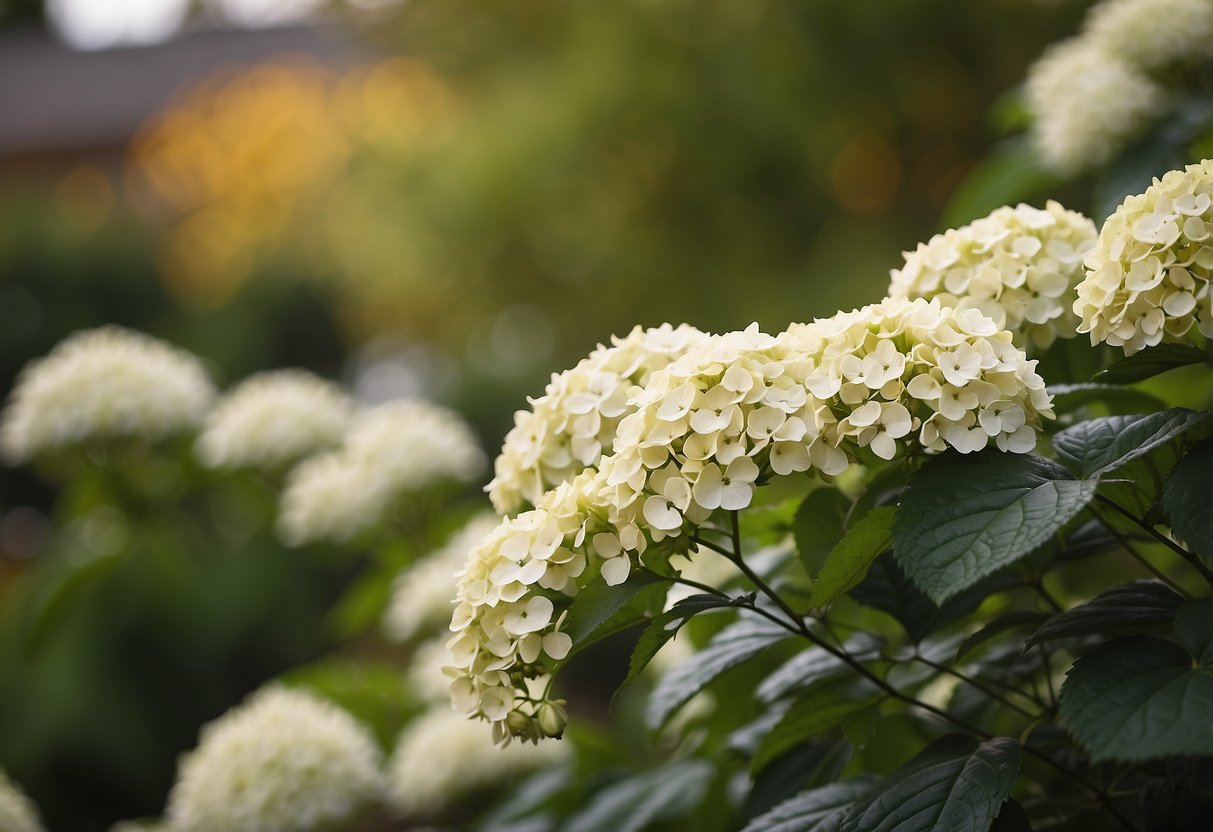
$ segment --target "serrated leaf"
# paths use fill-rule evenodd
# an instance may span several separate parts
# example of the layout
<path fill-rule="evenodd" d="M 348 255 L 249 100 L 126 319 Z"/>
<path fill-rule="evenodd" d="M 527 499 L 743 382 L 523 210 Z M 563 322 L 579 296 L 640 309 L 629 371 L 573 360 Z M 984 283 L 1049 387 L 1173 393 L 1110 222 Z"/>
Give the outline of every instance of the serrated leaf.
<path fill-rule="evenodd" d="M 992 825 L 1017 778 L 1020 759 L 1020 747 L 1013 739 L 998 737 L 980 743 L 968 736 L 948 735 L 933 742 L 923 751 L 876 786 L 847 812 L 839 832 L 926 832 L 943 829 L 959 832 L 986 832 Z"/>
<path fill-rule="evenodd" d="M 863 679 L 843 678 L 818 687 L 793 704 L 769 733 L 762 739 L 751 758 L 750 771 L 756 774 L 776 758 L 800 743 L 817 736 L 842 723 L 846 718 L 876 705 L 882 695 L 881 690 Z"/>
<path fill-rule="evenodd" d="M 1073 479 L 1064 469 L 1048 460 L 1030 455 L 1006 454 L 991 450 L 973 455 L 948 453 L 927 462 L 912 478 L 902 497 L 894 526 L 894 555 L 906 574 L 937 604 L 974 585 L 977 581 L 1024 556 L 1053 536 L 1091 500 L 1095 492 L 1095 483 Z"/>
<path fill-rule="evenodd" d="M 764 650 L 793 636 L 785 629 L 764 619 L 743 619 L 721 630 L 703 650 L 696 654 L 695 660 L 675 666 L 660 679 L 649 698 L 646 708 L 646 724 L 653 730 L 660 728 L 677 710 L 705 686 L 726 671 L 754 658 Z"/>
<path fill-rule="evenodd" d="M 1160 581 L 1139 580 L 1113 587 L 1080 606 L 1054 615 L 1041 625 L 1026 642 L 1030 646 L 1057 639 L 1099 634 L 1110 636 L 1143 632 L 1164 627 L 1172 621 L 1184 599 Z"/>
<path fill-rule="evenodd" d="M 634 573 L 622 584 L 610 587 L 600 577 L 596 578 L 577 594 L 569 608 L 564 630 L 571 638 L 575 649 L 585 646 L 609 634 L 636 623 L 641 619 L 638 609 L 632 607 L 634 601 L 644 602 L 665 594 L 669 581 L 642 573 Z"/>
<path fill-rule="evenodd" d="M 1056 434 L 1052 440 L 1052 445 L 1060 460 L 1082 479 L 1093 479 L 1112 471 L 1164 444 L 1206 421 L 1209 414 L 1182 408 L 1174 408 L 1165 411 L 1140 415 L 1102 417 L 1079 423 Z"/>
<path fill-rule="evenodd" d="M 1213 666 L 1207 663 L 1213 656 L 1213 600 L 1186 603 L 1176 616 L 1175 633 L 1184 647 L 1156 638 L 1144 636 L 1121 637 L 1106 643 L 1074 663 L 1061 689 L 1060 715 L 1062 723 L 1095 760 L 1137 761 L 1174 755 L 1213 753 Z"/>
<path fill-rule="evenodd" d="M 1161 400 L 1143 391 L 1114 384 L 1086 383 L 1050 385 L 1046 390 L 1053 398 L 1054 409 L 1059 414 L 1071 412 L 1088 404 L 1101 403 L 1128 408 L 1137 408 L 1143 411 L 1163 410 L 1165 406 Z"/>
<path fill-rule="evenodd" d="M 1204 440 L 1193 445 L 1171 471 L 1164 485 L 1161 502 L 1171 528 L 1179 539 L 1197 554 L 1213 560 L 1213 497 L 1213 440 Z"/>
<path fill-rule="evenodd" d="M 565 832 L 638 832 L 655 821 L 675 817 L 691 809 L 700 803 L 714 774 L 713 766 L 705 760 L 684 760 L 623 780 L 603 789 L 591 798 L 587 806 L 569 819 L 564 828 Z"/>
<path fill-rule="evenodd" d="M 1143 350 L 1115 363 L 1092 377 L 1092 381 L 1107 384 L 1129 384 L 1144 380 L 1176 368 L 1206 362 L 1206 355 L 1202 350 L 1190 344 L 1178 343 L 1164 343 Z"/>
<path fill-rule="evenodd" d="M 826 558 L 812 585 L 808 602 L 809 608 L 818 608 L 832 603 L 863 580 L 873 560 L 888 549 L 892 540 L 892 530 L 896 514 L 896 506 L 881 506 L 870 511 L 852 525 Z"/>
<path fill-rule="evenodd" d="M 840 658 L 817 646 L 811 646 L 792 657 L 763 680 L 756 690 L 756 696 L 764 703 L 771 703 L 794 690 L 810 686 L 814 683 L 830 677 L 848 667 Z M 879 656 L 880 640 L 867 633 L 858 633 L 843 642 L 843 650 L 862 662 Z"/>
<path fill-rule="evenodd" d="M 980 629 L 969 636 L 959 647 L 956 654 L 957 662 L 977 647 L 992 639 L 1012 630 L 1024 628 L 1037 628 L 1049 616 L 1045 613 L 1034 611 L 1015 611 L 999 617 L 990 622 Z"/>
<path fill-rule="evenodd" d="M 733 607 L 740 599 L 723 599 L 718 596 L 707 594 L 698 594 L 678 601 L 673 607 L 657 616 L 642 633 L 631 655 L 628 672 L 623 684 L 633 681 L 642 673 L 652 659 L 670 639 L 676 636 L 681 627 L 694 615 L 707 611 Z"/>
<path fill-rule="evenodd" d="M 770 811 L 753 819 L 741 832 L 836 832 L 847 807 L 866 792 L 872 785 L 862 779 L 833 783 L 801 793 L 783 802 Z"/>
<path fill-rule="evenodd" d="M 846 527 L 846 519 L 852 505 L 850 500 L 837 489 L 830 487 L 821 487 L 813 490 L 805 497 L 798 508 L 793 521 L 793 530 L 798 554 L 809 576 L 816 575 L 830 553 L 843 537 Z"/>

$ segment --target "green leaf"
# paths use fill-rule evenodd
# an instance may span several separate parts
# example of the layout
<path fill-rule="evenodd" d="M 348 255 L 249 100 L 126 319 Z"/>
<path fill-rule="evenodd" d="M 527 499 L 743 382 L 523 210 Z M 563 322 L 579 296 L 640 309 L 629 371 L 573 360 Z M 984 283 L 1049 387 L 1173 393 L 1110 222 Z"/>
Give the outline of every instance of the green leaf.
<path fill-rule="evenodd" d="M 706 760 L 693 759 L 670 764 L 617 782 L 599 791 L 582 810 L 571 817 L 563 828 L 564 832 L 638 832 L 657 820 L 675 818 L 697 806 L 702 800 L 714 773 L 713 766 Z"/>
<path fill-rule="evenodd" d="M 979 743 L 969 736 L 949 735 L 937 740 L 899 769 L 877 785 L 846 813 L 839 832 L 927 832 L 940 829 L 956 832 L 985 832 L 993 824 L 1017 777 L 1020 760 L 1020 747 L 1013 739 L 998 737 Z"/>
<path fill-rule="evenodd" d="M 809 607 L 816 608 L 829 605 L 856 586 L 864 579 L 873 560 L 888 549 L 892 541 L 892 531 L 896 513 L 896 506 L 883 506 L 871 510 L 852 526 L 826 558 L 811 588 L 808 603 Z"/>
<path fill-rule="evenodd" d="M 751 759 L 750 767 L 751 773 L 757 773 L 775 759 L 798 744 L 817 736 L 842 723 L 846 718 L 876 705 L 881 695 L 880 690 L 864 679 L 842 678 L 815 688 L 792 705 L 770 732 L 760 742 Z"/>
<path fill-rule="evenodd" d="M 1213 667 L 1213 599 L 1200 599 L 1185 602 L 1175 616 L 1174 629 L 1176 638 L 1198 665 L 1209 667 Z"/>
<path fill-rule="evenodd" d="M 869 782 L 862 780 L 853 780 L 833 783 L 801 793 L 783 802 L 768 812 L 755 818 L 745 826 L 742 832 L 837 832 L 846 809 L 872 786 Z"/>
<path fill-rule="evenodd" d="M 578 593 L 569 608 L 564 631 L 570 635 L 575 650 L 636 623 L 642 619 L 641 610 L 659 597 L 663 597 L 669 585 L 669 581 L 643 573 L 634 573 L 622 584 L 610 587 L 598 576 Z"/>
<path fill-rule="evenodd" d="M 955 192 L 944 214 L 944 221 L 947 227 L 956 227 L 988 214 L 998 207 L 1019 202 L 1049 191 L 1058 182 L 1057 177 L 1042 166 L 1037 153 L 1028 141 L 1021 136 L 1011 138 L 999 144 L 976 166 L 967 175 Z"/>
<path fill-rule="evenodd" d="M 1081 658 L 1072 666 L 1062 687 L 1059 715 L 1062 723 L 1095 760 L 1137 761 L 1180 754 L 1206 754 L 1213 750 L 1213 666 L 1193 663 L 1194 656 L 1209 657 L 1211 624 L 1208 602 L 1181 618 L 1177 615 L 1176 628 L 1185 648 L 1154 637 L 1131 636 L 1114 639 Z"/>
<path fill-rule="evenodd" d="M 734 599 L 723 599 L 718 596 L 707 594 L 698 594 L 679 601 L 668 610 L 657 616 L 642 633 L 631 655 L 628 672 L 623 684 L 633 681 L 642 673 L 652 659 L 668 641 L 674 637 L 685 623 L 696 614 L 712 610 L 732 607 L 744 600 L 744 596 Z"/>
<path fill-rule="evenodd" d="M 1204 440 L 1193 445 L 1169 474 L 1164 485 L 1161 501 L 1172 530 L 1192 551 L 1204 557 L 1213 559 L 1213 496 L 1213 440 Z"/>
<path fill-rule="evenodd" d="M 1092 377 L 1092 381 L 1107 384 L 1115 384 L 1120 385 L 1133 383 L 1147 379 L 1176 368 L 1195 364 L 1204 363 L 1207 359 L 1204 351 L 1190 344 L 1182 343 L 1164 343 L 1143 350 L 1115 363 Z"/>
<path fill-rule="evenodd" d="M 1029 817 L 1024 807 L 1013 798 L 1009 798 L 1003 806 L 991 828 L 991 832 L 1033 832 Z"/>
<path fill-rule="evenodd" d="M 372 729 L 383 748 L 390 748 L 406 722 L 425 708 L 425 703 L 418 699 L 397 664 L 334 658 L 295 668 L 280 677 L 281 682 L 290 687 L 305 687 L 340 706 Z"/>
<path fill-rule="evenodd" d="M 1072 479 L 1063 468 L 1041 457 L 986 451 L 971 456 L 950 452 L 927 462 L 912 478 L 902 497 L 894 526 L 894 555 L 906 574 L 937 604 L 974 585 L 977 581 L 1024 556 L 1053 536 L 1091 500 L 1096 490 L 1093 482 Z"/>
<path fill-rule="evenodd" d="M 844 494 L 832 487 L 819 487 L 810 492 L 800 504 L 793 521 L 793 529 L 798 554 L 809 575 L 816 575 L 829 554 L 842 538 L 846 528 L 846 519 L 852 503 Z"/>
<path fill-rule="evenodd" d="M 1099 634 L 1108 636 L 1136 633 L 1163 628 L 1172 621 L 1183 600 L 1178 594 L 1161 582 L 1154 580 L 1139 580 L 1113 587 L 1080 606 L 1054 615 L 1041 625 L 1026 642 L 1030 646 L 1056 639 Z"/>
<path fill-rule="evenodd" d="M 957 661 L 984 643 L 1006 632 L 1017 629 L 1030 627 L 1037 628 L 1048 617 L 1045 613 L 1034 611 L 1015 611 L 995 619 L 968 637 L 959 647 L 956 654 Z"/>
<path fill-rule="evenodd" d="M 1137 389 L 1113 384 L 1089 383 L 1050 385 L 1047 390 L 1053 397 L 1053 408 L 1060 414 L 1068 413 L 1093 403 L 1102 403 L 1107 405 L 1149 411 L 1161 410 L 1165 408 L 1163 402 L 1154 396 Z"/>
<path fill-rule="evenodd" d="M 793 636 L 785 629 L 764 619 L 743 619 L 718 632 L 707 647 L 695 655 L 695 659 L 675 666 L 660 679 L 649 698 L 646 708 L 646 723 L 651 729 L 658 730 L 684 704 L 705 686 L 726 671 L 753 658 L 766 649 Z"/>
<path fill-rule="evenodd" d="M 830 677 L 847 668 L 842 659 L 817 646 L 811 646 L 796 654 L 763 680 L 756 690 L 756 696 L 767 705 L 794 690 L 804 688 Z M 871 634 L 860 632 L 848 639 L 842 646 L 845 651 L 860 661 L 870 660 L 879 656 L 880 640 Z"/>
<path fill-rule="evenodd" d="M 1164 444 L 1206 421 L 1209 414 L 1182 408 L 1174 408 L 1166 411 L 1141 415 L 1101 417 L 1079 423 L 1056 434 L 1052 440 L 1053 447 L 1061 461 L 1083 479 L 1093 479 L 1112 471 Z"/>

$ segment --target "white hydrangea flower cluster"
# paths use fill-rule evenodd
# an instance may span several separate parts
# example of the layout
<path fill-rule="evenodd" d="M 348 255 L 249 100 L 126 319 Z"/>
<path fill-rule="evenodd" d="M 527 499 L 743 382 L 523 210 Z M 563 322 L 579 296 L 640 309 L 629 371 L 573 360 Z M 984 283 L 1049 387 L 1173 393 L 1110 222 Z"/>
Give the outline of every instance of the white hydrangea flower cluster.
<path fill-rule="evenodd" d="M 574 594 L 579 576 L 600 573 L 607 584 L 621 584 L 649 550 L 665 555 L 687 552 L 698 527 L 719 510 L 734 511 L 750 506 L 756 487 L 770 478 L 800 472 L 837 475 L 866 452 L 888 461 L 907 449 L 977 451 L 992 443 L 1005 451 L 1023 453 L 1034 449 L 1040 420 L 1053 416 L 1044 382 L 1008 333 L 976 309 L 958 311 L 928 300 L 886 299 L 882 303 L 791 328 L 776 338 L 752 328 L 714 337 L 654 374 L 632 400 L 634 411 L 620 421 L 613 455 L 542 498 L 535 509 L 506 520 L 473 551 L 460 577 L 458 603 L 451 622 L 451 695 L 457 710 L 492 721 L 496 738 L 559 736 L 566 720 L 562 700 L 550 700 L 550 661 L 561 661 L 572 647 L 552 600 L 533 587 Z"/>
<path fill-rule="evenodd" d="M 1072 173 L 1105 162 L 1159 110 L 1167 96 L 1163 88 L 1117 54 L 1108 52 L 1098 43 L 1079 37 L 1054 45 L 1030 68 L 1026 84 L 1026 105 L 1033 118 L 1032 131 L 1033 142 L 1047 165 L 1061 173 Z"/>
<path fill-rule="evenodd" d="M 355 409 L 354 403 L 338 386 L 303 370 L 281 370 L 255 374 L 222 397 L 210 415 L 196 444 L 198 456 L 207 467 L 246 467 L 276 472 L 301 458 L 338 446 Z"/>
<path fill-rule="evenodd" d="M 206 417 L 216 393 L 202 364 L 194 356 L 147 335 L 115 326 L 107 326 L 75 333 L 56 346 L 48 355 L 30 364 L 22 371 L 0 425 L 0 451 L 13 462 L 22 462 L 42 453 L 89 440 L 134 437 L 154 442 L 193 429 Z"/>
<path fill-rule="evenodd" d="M 553 375 L 542 397 L 530 400 L 531 409 L 515 412 L 515 425 L 506 436 L 501 453 L 494 462 L 495 476 L 486 489 L 500 514 L 514 513 L 526 503 L 534 505 L 543 494 L 560 483 L 570 480 L 586 467 L 594 466 L 609 449 L 619 421 L 628 411 L 628 403 L 637 385 L 644 385 L 650 374 L 704 341 L 707 335 L 686 324 L 675 327 L 665 324 L 651 329 L 636 327 L 624 338 L 612 337 L 612 347 L 600 346 L 568 372 Z"/>
<path fill-rule="evenodd" d="M 507 748 L 494 748 L 488 728 L 446 708 L 434 708 L 410 723 L 402 732 L 387 767 L 387 796 L 389 804 L 395 812 L 404 817 L 422 817 L 433 816 L 460 799 L 481 790 L 501 785 L 519 776 L 551 765 L 567 763 L 572 751 L 568 743 L 545 743 L 540 745 L 514 744 Z"/>
<path fill-rule="evenodd" d="M 1208 0 L 1104 0 L 1091 10 L 1084 24 L 1085 36 L 1105 51 L 1146 70 L 1153 70 L 1198 59 L 1213 57 L 1213 3 Z"/>
<path fill-rule="evenodd" d="M 334 828 L 377 802 L 383 793 L 380 752 L 370 734 L 346 712 L 330 703 L 301 691 L 274 686 L 264 689 L 201 730 L 199 747 L 181 758 L 177 780 L 169 796 L 166 818 L 174 832 L 310 832 Z"/>
<path fill-rule="evenodd" d="M 1123 348 L 1127 356 L 1160 342 L 1183 340 L 1195 325 L 1204 336 L 1213 339 L 1213 314 L 1210 282 L 1213 278 L 1213 160 L 1205 160 L 1159 178 L 1142 194 L 1128 196 L 1102 227 L 1096 247 L 1086 258 L 1087 275 L 1079 285 L 1074 310 L 1082 317 L 1078 332 L 1089 333 L 1093 344 L 1103 342 Z"/>
<path fill-rule="evenodd" d="M 1057 337 L 1068 338 L 1074 335 L 1079 320 L 1072 310 L 1076 284 L 1083 278 L 1082 260 L 1096 242 L 1097 230 L 1091 220 L 1050 200 L 1043 210 L 1024 204 L 1002 207 L 968 225 L 938 234 L 912 252 L 904 252 L 905 266 L 891 271 L 890 298 L 936 298 L 944 305 L 961 309 L 976 308 L 1016 336 L 1017 345 L 1046 349 Z"/>
<path fill-rule="evenodd" d="M 290 472 L 281 498 L 279 520 L 279 535 L 291 546 L 324 539 L 345 543 L 357 534 L 384 522 L 405 495 L 441 481 L 469 482 L 481 472 L 485 464 L 484 455 L 469 425 L 454 411 L 424 401 L 395 401 L 357 412 L 340 448 L 305 460 Z"/>
<path fill-rule="evenodd" d="M 4 771 L 0 769 L 0 829 L 4 832 L 44 832 L 36 807 L 20 787 L 8 778 Z"/>
<path fill-rule="evenodd" d="M 455 594 L 456 574 L 467 561 L 468 553 L 498 526 L 499 518 L 489 513 L 483 513 L 474 517 L 451 537 L 440 549 L 401 571 L 394 581 L 392 598 L 383 620 L 384 633 L 393 641 L 406 642 L 424 631 L 449 621 Z"/>

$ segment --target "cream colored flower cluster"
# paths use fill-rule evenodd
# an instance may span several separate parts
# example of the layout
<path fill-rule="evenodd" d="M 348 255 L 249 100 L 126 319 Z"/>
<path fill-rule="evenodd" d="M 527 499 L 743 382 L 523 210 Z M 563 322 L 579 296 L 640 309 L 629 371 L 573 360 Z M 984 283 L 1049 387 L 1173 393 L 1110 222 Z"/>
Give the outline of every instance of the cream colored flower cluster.
<path fill-rule="evenodd" d="M 193 429 L 206 417 L 216 393 L 201 363 L 190 354 L 144 334 L 113 326 L 73 333 L 45 357 L 28 365 L 22 372 L 0 425 L 0 451 L 13 462 L 23 462 L 42 453 L 90 440 L 133 437 L 154 442 Z"/>
<path fill-rule="evenodd" d="M 500 785 L 519 776 L 547 766 L 567 761 L 572 752 L 568 743 L 545 743 L 540 745 L 514 744 L 506 748 L 494 748 L 489 729 L 481 723 L 470 721 L 448 708 L 435 708 L 414 720 L 402 732 L 387 767 L 387 797 L 389 805 L 398 814 L 405 817 L 422 817 L 434 815 L 458 800 L 483 789 Z"/>
<path fill-rule="evenodd" d="M 1044 382 L 1006 331 L 975 309 L 958 311 L 927 300 L 886 299 L 882 303 L 789 329 L 776 338 L 752 328 L 714 337 L 654 374 L 630 401 L 635 410 L 620 421 L 614 444 L 617 452 L 542 498 L 535 509 L 506 520 L 473 551 L 460 577 L 458 604 L 452 620 L 452 699 L 458 709 L 493 722 L 496 738 L 558 736 L 565 725 L 563 702 L 550 699 L 550 661 L 561 661 L 572 647 L 552 599 L 534 588 L 573 594 L 578 576 L 600 574 L 607 584 L 621 584 L 649 550 L 664 555 L 686 552 L 698 527 L 716 512 L 748 508 L 759 483 L 801 471 L 834 476 L 867 453 L 888 461 L 907 449 L 977 451 L 992 443 L 1002 450 L 1021 453 L 1033 450 L 1041 418 L 1053 417 Z"/>
<path fill-rule="evenodd" d="M 27 795 L 0 770 L 0 829 L 4 832 L 45 832 L 36 808 Z"/>
<path fill-rule="evenodd" d="M 354 418 L 341 446 L 336 450 L 307 459 L 290 472 L 280 503 L 279 534 L 291 546 L 324 539 L 345 543 L 359 533 L 384 523 L 405 496 L 441 481 L 468 482 L 477 476 L 484 467 L 484 455 L 470 427 L 454 411 L 423 401 L 394 401 L 361 411 Z"/>
<path fill-rule="evenodd" d="M 1050 168 L 1069 174 L 1105 162 L 1142 128 L 1161 107 L 1165 99 L 1165 91 L 1145 74 L 1119 56 L 1108 52 L 1098 44 L 1080 37 L 1053 46 L 1030 68 L 1025 91 L 1026 105 L 1033 118 L 1032 137 L 1037 150 Z"/>
<path fill-rule="evenodd" d="M 196 446 L 199 458 L 209 467 L 247 467 L 276 472 L 301 458 L 338 446 L 354 410 L 354 402 L 338 387 L 303 370 L 282 370 L 256 374 L 222 397 L 210 415 Z"/>
<path fill-rule="evenodd" d="M 1183 340 L 1195 325 L 1204 336 L 1213 338 L 1213 316 L 1210 282 L 1213 277 L 1213 160 L 1206 160 L 1158 178 L 1143 194 L 1129 196 L 1103 226 L 1097 244 L 1086 260 L 1087 275 L 1078 287 L 1074 310 L 1082 317 L 1078 332 L 1090 333 L 1092 343 L 1104 342 L 1122 347 L 1127 355 L 1161 342 Z"/>
<path fill-rule="evenodd" d="M 301 691 L 274 686 L 264 689 L 201 730 L 199 747 L 181 758 L 177 780 L 170 794 L 166 817 L 173 832 L 307 832 L 335 828 L 354 819 L 356 815 L 379 800 L 383 790 L 380 753 L 370 734 L 344 711 L 327 702 Z"/>
<path fill-rule="evenodd" d="M 635 328 L 624 338 L 612 338 L 612 347 L 600 346 L 572 369 L 553 376 L 542 397 L 531 400 L 531 410 L 519 410 L 494 465 L 495 477 L 486 489 L 494 505 L 501 514 L 517 512 L 524 504 L 534 505 L 542 495 L 555 486 L 569 480 L 607 454 L 619 420 L 628 412 L 628 403 L 636 385 L 644 385 L 650 374 L 705 340 L 707 336 L 686 324 L 675 327 L 666 324 L 652 329 Z"/>
<path fill-rule="evenodd" d="M 445 623 L 450 618 L 455 592 L 455 575 L 467 561 L 468 553 L 497 526 L 500 519 L 490 513 L 484 513 L 474 517 L 439 549 L 401 571 L 394 582 L 391 602 L 384 616 L 383 627 L 385 634 L 394 641 L 405 642 L 422 632 Z"/>
<path fill-rule="evenodd" d="M 1003 329 L 1012 331 L 1018 345 L 1045 349 L 1056 339 L 1074 336 L 1078 320 L 1072 309 L 1075 296 L 1074 286 L 1083 278 L 1082 260 L 1095 243 L 1097 231 L 1091 220 L 1050 200 L 1043 210 L 1024 204 L 1002 207 L 968 225 L 941 233 L 904 255 L 905 266 L 891 272 L 889 297 L 938 299 L 943 305 L 960 309 L 977 308 Z"/>
<path fill-rule="evenodd" d="M 1146 70 L 1151 70 L 1213 56 L 1213 3 L 1208 0 L 1104 0 L 1091 10 L 1084 25 L 1085 36 L 1105 51 Z"/>

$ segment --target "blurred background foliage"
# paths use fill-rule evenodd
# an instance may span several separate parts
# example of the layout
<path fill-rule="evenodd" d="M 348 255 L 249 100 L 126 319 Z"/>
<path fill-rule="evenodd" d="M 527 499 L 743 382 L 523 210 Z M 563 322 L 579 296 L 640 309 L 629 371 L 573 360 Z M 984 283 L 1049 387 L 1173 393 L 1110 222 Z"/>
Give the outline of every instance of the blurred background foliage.
<path fill-rule="evenodd" d="M 346 380 L 364 399 L 425 394 L 459 406 L 494 451 L 523 398 L 613 333 L 668 320 L 724 331 L 758 320 L 766 331 L 879 299 L 900 253 L 942 227 L 985 212 L 979 196 L 947 214 L 950 196 L 1015 118 L 1007 97 L 1046 44 L 1073 30 L 1085 4 L 1026 0 L 854 2 L 687 0 L 412 0 L 368 15 L 339 6 L 315 25 L 356 45 L 339 57 L 270 53 L 261 62 L 215 66 L 191 79 L 118 143 L 0 150 L 0 385 L 9 390 L 21 366 L 75 329 L 113 321 L 153 332 L 204 357 L 225 386 L 258 369 L 299 365 Z M 51 828 L 101 829 L 117 818 L 159 813 L 177 754 L 192 745 L 198 728 L 266 679 L 343 643 L 322 615 L 352 571 L 350 563 L 285 550 L 242 514 L 272 511 L 267 496 L 248 483 L 247 499 L 202 503 L 199 471 L 159 470 L 147 490 L 186 517 L 168 529 L 136 531 L 103 482 L 53 503 L 67 517 L 48 517 L 55 491 L 23 469 L 0 472 L 0 762 L 40 803 Z M 3 8 L 5 43 L 40 37 L 41 4 L 21 1 Z M 214 33 L 189 27 L 179 40 L 156 47 L 171 59 L 179 45 Z M 27 84 L 32 97 L 39 86 L 9 72 L 0 85 Z M 1091 210 L 1081 190 L 1068 207 Z M 1028 175 L 1004 164 L 1003 180 Z"/>

